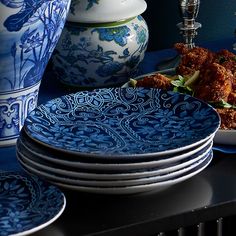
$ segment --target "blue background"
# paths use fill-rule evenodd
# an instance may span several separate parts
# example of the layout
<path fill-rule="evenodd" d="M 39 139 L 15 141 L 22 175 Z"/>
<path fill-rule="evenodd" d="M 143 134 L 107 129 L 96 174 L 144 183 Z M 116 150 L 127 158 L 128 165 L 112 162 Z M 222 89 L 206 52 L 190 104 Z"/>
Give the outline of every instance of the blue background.
<path fill-rule="evenodd" d="M 174 43 L 182 41 L 182 37 L 179 33 L 179 31 L 176 24 L 182 21 L 179 14 L 178 0 L 146 0 L 147 4 L 147 9 L 142 15 L 148 24 L 150 36 L 148 48 L 148 51 L 163 49 L 172 47 Z M 236 0 L 202 0 L 200 3 L 200 8 L 199 13 L 196 21 L 202 24 L 202 28 L 198 29 L 198 34 L 196 38 L 196 43 L 207 42 L 227 38 L 234 37 L 234 32 L 236 28 L 236 16 L 234 15 L 236 11 Z"/>

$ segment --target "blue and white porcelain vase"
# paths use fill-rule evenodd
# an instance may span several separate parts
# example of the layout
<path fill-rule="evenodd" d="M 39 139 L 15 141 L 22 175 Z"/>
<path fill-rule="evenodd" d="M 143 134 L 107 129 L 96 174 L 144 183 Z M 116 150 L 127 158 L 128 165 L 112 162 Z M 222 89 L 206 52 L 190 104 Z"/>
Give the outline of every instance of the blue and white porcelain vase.
<path fill-rule="evenodd" d="M 98 0 L 94 1 L 84 0 L 72 1 L 72 3 L 65 27 L 52 57 L 54 71 L 60 81 L 68 85 L 84 88 L 105 87 L 119 85 L 127 81 L 129 77 L 134 76 L 137 72 L 138 66 L 144 57 L 148 42 L 148 28 L 146 23 L 141 14 L 146 8 L 146 2 L 143 0 L 128 0 L 124 1 L 118 0 Z M 104 13 L 109 12 L 109 14 Z"/>
<path fill-rule="evenodd" d="M 65 23 L 66 18 L 70 7 L 70 0 L 23 0 L 19 1 L 11 0 L 0 0 L 0 40 L 1 44 L 0 49 L 0 146 L 12 145 L 16 140 L 23 125 L 25 119 L 29 112 L 35 108 L 37 104 L 37 98 L 41 80 L 49 59 L 57 43 Z"/>

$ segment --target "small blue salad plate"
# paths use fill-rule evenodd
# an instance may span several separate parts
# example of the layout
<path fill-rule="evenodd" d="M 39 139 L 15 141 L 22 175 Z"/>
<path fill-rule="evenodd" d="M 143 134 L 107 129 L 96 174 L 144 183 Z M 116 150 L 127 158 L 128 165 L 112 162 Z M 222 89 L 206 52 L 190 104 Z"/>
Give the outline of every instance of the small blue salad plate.
<path fill-rule="evenodd" d="M 56 187 L 39 179 L 39 178 L 28 175 L 21 172 L 4 172 L 0 171 L 0 236 L 5 236 L 9 235 L 20 236 L 31 234 L 47 226 L 56 220 L 61 215 L 65 208 L 66 202 L 64 194 Z"/>

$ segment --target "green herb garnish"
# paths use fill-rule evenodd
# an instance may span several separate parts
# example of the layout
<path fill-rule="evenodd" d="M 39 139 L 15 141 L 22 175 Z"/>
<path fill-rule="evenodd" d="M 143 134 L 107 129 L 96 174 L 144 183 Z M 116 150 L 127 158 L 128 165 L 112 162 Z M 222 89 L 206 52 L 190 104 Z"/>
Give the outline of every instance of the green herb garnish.
<path fill-rule="evenodd" d="M 193 95 L 193 91 L 190 87 L 185 85 L 185 81 L 187 80 L 183 77 L 179 75 L 175 78 L 175 79 L 171 81 L 171 84 L 174 86 L 173 91 L 182 93 L 186 94 Z"/>
<path fill-rule="evenodd" d="M 224 62 L 228 60 L 223 56 L 219 56 L 219 58 L 218 59 L 220 64 L 224 63 Z"/>
<path fill-rule="evenodd" d="M 131 78 L 129 81 L 129 86 L 133 87 L 134 89 L 136 87 L 137 81 L 137 80 Z"/>
<path fill-rule="evenodd" d="M 222 99 L 221 100 L 217 102 L 213 102 L 209 101 L 208 103 L 209 103 L 216 108 L 229 108 L 236 109 L 236 105 L 233 105 L 227 102 Z"/>

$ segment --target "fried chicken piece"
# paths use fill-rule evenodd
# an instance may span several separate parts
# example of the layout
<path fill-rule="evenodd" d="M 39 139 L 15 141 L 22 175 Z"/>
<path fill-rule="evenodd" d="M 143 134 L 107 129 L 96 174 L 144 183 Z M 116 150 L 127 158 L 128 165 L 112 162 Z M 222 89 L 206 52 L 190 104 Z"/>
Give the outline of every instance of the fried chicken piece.
<path fill-rule="evenodd" d="M 173 85 L 171 83 L 171 79 L 159 73 L 153 75 L 147 76 L 140 80 L 137 80 L 136 86 L 139 87 L 148 87 L 157 88 L 161 89 L 168 90 L 172 89 Z"/>
<path fill-rule="evenodd" d="M 232 92 L 229 94 L 228 101 L 227 102 L 232 105 L 236 105 L 236 92 Z"/>
<path fill-rule="evenodd" d="M 222 50 L 217 53 L 216 53 L 214 61 L 228 69 L 231 70 L 232 73 L 235 77 L 236 75 L 236 55 L 233 53 L 225 49 Z"/>
<path fill-rule="evenodd" d="M 224 101 L 232 105 L 236 105 L 236 55 L 233 53 L 225 49 L 218 52 L 214 53 L 207 49 L 199 47 L 196 47 L 192 49 L 188 49 L 187 46 L 182 43 L 175 44 L 175 48 L 180 55 L 181 59 L 179 65 L 176 70 L 177 74 L 184 76 L 192 75 L 195 71 L 199 70 L 200 74 L 198 78 L 193 85 L 194 95 L 196 97 L 207 102 L 220 102 Z M 232 108 L 216 108 L 221 117 L 221 129 L 236 129 L 236 109 Z"/>
<path fill-rule="evenodd" d="M 187 44 L 181 43 L 176 43 L 174 46 L 174 47 L 180 55 L 183 55 L 188 53 L 189 52 L 189 48 L 185 45 Z"/>
<path fill-rule="evenodd" d="M 177 74 L 184 76 L 192 75 L 196 70 L 200 70 L 204 65 L 212 62 L 215 54 L 207 49 L 199 47 L 195 47 L 191 49 L 188 49 L 187 46 L 182 43 L 177 43 L 176 45 L 175 43 L 175 48 L 180 55 L 181 55 L 181 59 L 179 64 L 176 69 Z"/>
<path fill-rule="evenodd" d="M 232 72 L 221 65 L 220 65 L 216 63 L 206 65 L 201 69 L 199 78 L 194 88 L 194 96 L 207 102 L 218 102 L 222 100 L 223 100 L 228 103 L 228 98 L 232 91 L 232 87 L 233 77 Z"/>
<path fill-rule="evenodd" d="M 226 129 L 224 130 L 231 129 L 236 129 L 236 111 L 235 109 L 227 108 L 217 108 L 216 110 L 220 116 L 221 118 L 221 129 Z"/>

